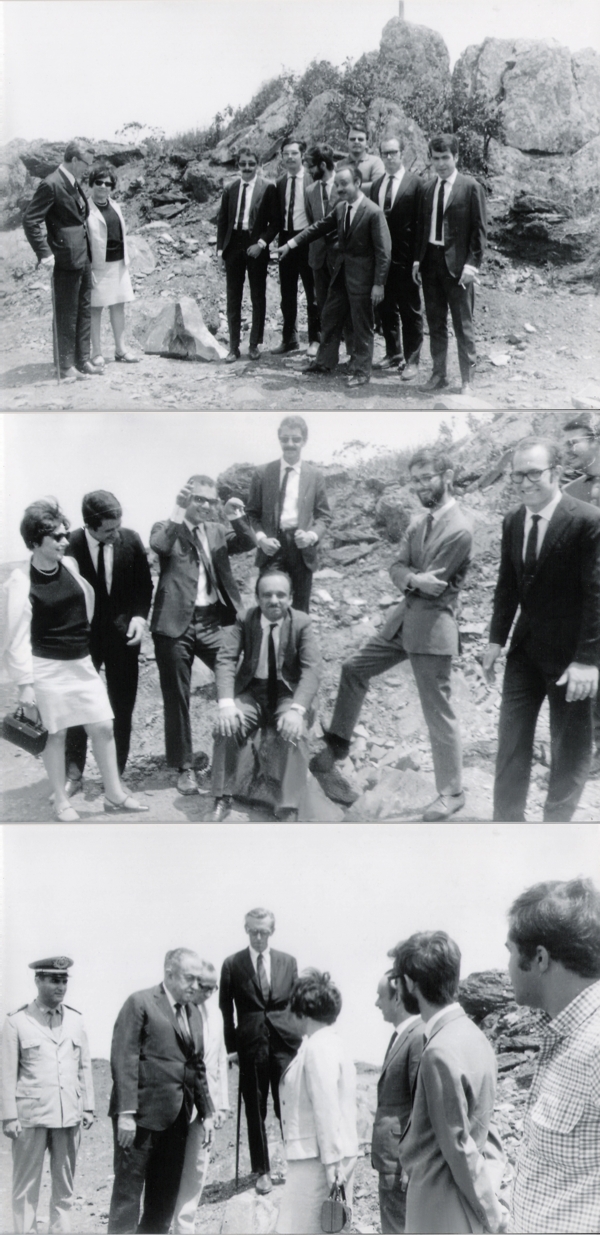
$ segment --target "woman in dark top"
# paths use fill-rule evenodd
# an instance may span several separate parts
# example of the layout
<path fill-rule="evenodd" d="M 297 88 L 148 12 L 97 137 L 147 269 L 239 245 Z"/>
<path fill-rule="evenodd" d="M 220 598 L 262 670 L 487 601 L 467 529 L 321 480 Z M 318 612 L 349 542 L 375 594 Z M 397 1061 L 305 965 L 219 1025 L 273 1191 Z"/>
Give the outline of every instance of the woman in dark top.
<path fill-rule="evenodd" d="M 99 368 L 104 364 L 101 342 L 102 309 L 108 306 L 115 343 L 115 360 L 126 363 L 137 363 L 139 359 L 125 346 L 125 303 L 135 299 L 128 269 L 129 261 L 124 219 L 119 206 L 110 196 L 117 184 L 114 172 L 110 167 L 103 166 L 92 170 L 89 176 L 91 195 L 88 228 L 92 250 L 91 349 L 94 364 Z"/>
<path fill-rule="evenodd" d="M 148 810 L 124 790 L 119 778 L 113 730 L 113 715 L 103 681 L 94 668 L 89 651 L 91 621 L 94 605 L 94 589 L 80 574 L 75 558 L 64 557 L 69 523 L 54 500 L 44 499 L 27 507 L 20 528 L 26 546 L 33 551 L 28 577 L 20 570 L 14 571 L 8 583 L 8 635 L 4 661 L 20 687 L 19 702 L 34 720 L 39 715 L 49 735 L 43 757 L 53 791 L 55 817 L 61 822 L 75 821 L 80 817 L 70 804 L 65 787 L 65 734 L 69 726 L 84 725 L 91 739 L 104 784 L 104 810 L 110 812 Z"/>

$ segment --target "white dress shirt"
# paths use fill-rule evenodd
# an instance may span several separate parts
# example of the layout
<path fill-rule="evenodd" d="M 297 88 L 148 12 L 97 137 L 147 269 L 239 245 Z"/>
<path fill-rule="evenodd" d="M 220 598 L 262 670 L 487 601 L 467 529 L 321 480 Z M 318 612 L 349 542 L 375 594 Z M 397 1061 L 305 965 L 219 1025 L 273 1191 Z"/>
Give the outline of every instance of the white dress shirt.
<path fill-rule="evenodd" d="M 451 1011 L 453 1012 L 462 1007 L 458 1002 L 452 1002 L 435 1013 L 425 1024 L 425 1038 L 428 1041 L 437 1022 L 447 1013 Z"/>
<path fill-rule="evenodd" d="M 111 543 L 103 545 L 104 553 L 104 561 L 106 585 L 108 595 L 111 592 L 114 560 L 114 547 Z M 99 556 L 100 542 L 94 538 L 86 527 L 84 530 L 87 543 L 94 568 L 97 574 L 98 570 L 98 560 Z"/>
<path fill-rule="evenodd" d="M 195 602 L 196 607 L 204 607 L 216 603 L 218 597 L 206 572 L 202 559 L 200 559 L 196 601 Z M 171 517 L 171 522 L 185 523 L 194 538 L 199 539 L 209 560 L 211 560 L 211 553 L 203 524 L 193 525 L 185 518 L 184 508 L 176 506 Z"/>
<path fill-rule="evenodd" d="M 263 680 L 268 680 L 268 644 L 270 628 L 274 625 L 273 636 L 276 660 L 278 660 L 279 648 L 280 631 L 283 620 L 283 616 L 274 624 L 271 624 L 262 612 L 260 620 L 263 634 L 262 637 L 261 647 L 255 676 Z"/>
<path fill-rule="evenodd" d="M 293 217 L 293 227 L 294 231 L 300 231 L 309 226 L 309 221 L 305 211 L 304 196 L 304 168 L 293 177 L 288 175 L 285 193 L 285 205 L 284 230 L 287 230 L 287 224 L 292 180 L 296 179 L 296 184 Z"/>
<path fill-rule="evenodd" d="M 433 510 L 428 511 L 428 515 L 431 515 L 432 523 L 436 523 L 450 508 L 456 505 L 456 499 L 452 496 L 445 504 Z"/>
<path fill-rule="evenodd" d="M 268 946 L 265 951 L 261 954 L 263 958 L 265 967 L 265 971 L 270 987 L 271 985 L 271 958 L 270 949 Z M 249 951 L 255 972 L 258 974 L 257 963 L 259 953 L 255 951 L 251 945 L 249 945 Z"/>
<path fill-rule="evenodd" d="M 180 1012 L 179 1014 L 188 1031 L 191 1038 L 192 1036 L 186 1011 L 184 1002 L 180 1000 Z M 175 1000 L 164 984 L 163 983 L 163 988 L 172 1010 L 176 1016 L 175 1009 Z"/>
<path fill-rule="evenodd" d="M 431 223 L 429 239 L 429 243 L 436 245 L 439 247 L 444 247 L 444 240 L 436 240 L 436 229 L 438 198 L 440 190 L 444 193 L 444 212 L 445 212 L 450 194 L 459 172 L 455 169 L 451 176 L 444 181 L 438 177 L 433 199 Z"/>
<path fill-rule="evenodd" d="M 539 556 L 549 523 L 562 497 L 560 489 L 556 496 L 540 511 L 532 512 L 526 505 L 526 516 L 525 520 L 522 553 L 523 561 L 525 558 L 527 542 L 532 525 L 532 516 L 535 512 L 539 517 L 539 521 L 537 525 L 538 536 L 537 537 L 537 558 Z"/>
<path fill-rule="evenodd" d="M 379 194 L 379 206 L 383 209 L 389 181 L 392 180 L 391 203 L 393 205 L 401 183 L 402 179 L 405 174 L 405 169 L 402 164 L 399 169 L 391 176 L 386 174 L 380 187 Z"/>
<path fill-rule="evenodd" d="M 280 468 L 279 488 L 281 489 L 286 471 L 289 466 L 293 469 L 289 473 L 283 505 L 280 514 L 280 527 L 286 529 L 296 529 L 298 525 L 299 511 L 298 503 L 301 466 L 300 461 L 294 465 L 290 465 L 282 457 Z"/>
<path fill-rule="evenodd" d="M 252 198 L 257 179 L 256 173 L 252 180 L 248 182 L 241 179 L 235 218 L 234 228 L 237 229 L 240 222 L 239 216 L 244 188 L 246 184 L 248 189 L 245 202 L 244 215 L 242 221 L 242 230 L 249 230 L 249 218 L 252 201 Z"/>
<path fill-rule="evenodd" d="M 72 185 L 75 186 L 76 182 L 75 178 L 72 174 L 67 168 L 64 163 L 61 163 L 58 170 L 64 174 Z"/>
<path fill-rule="evenodd" d="M 353 213 L 365 195 L 360 190 L 355 200 L 351 203 L 346 203 L 346 211 L 344 219 L 344 235 L 346 234 L 346 230 L 351 226 L 354 215 Z"/>

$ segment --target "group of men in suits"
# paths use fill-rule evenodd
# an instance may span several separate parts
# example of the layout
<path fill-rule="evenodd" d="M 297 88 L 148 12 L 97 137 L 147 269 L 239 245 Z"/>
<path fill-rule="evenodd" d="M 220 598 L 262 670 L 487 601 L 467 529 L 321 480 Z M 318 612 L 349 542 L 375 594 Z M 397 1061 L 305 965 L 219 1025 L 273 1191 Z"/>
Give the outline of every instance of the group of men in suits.
<path fill-rule="evenodd" d="M 280 153 L 285 172 L 274 185 L 260 176 L 258 156 L 247 146 L 238 153 L 239 178 L 224 190 L 219 214 L 217 248 L 226 268 L 230 350 L 226 361 L 233 362 L 240 357 L 240 328 L 244 275 L 247 270 L 253 309 L 248 356 L 257 361 L 264 330 L 269 245 L 277 236 L 283 325 L 281 341 L 273 353 L 284 354 L 298 349 L 297 312 L 298 283 L 301 278 L 306 296 L 309 342 L 306 375 L 329 374 L 337 367 L 342 336 L 349 354 L 347 385 L 360 386 L 370 381 L 373 356 L 375 311 L 379 316 L 387 350 L 380 369 L 397 369 L 405 383 L 417 379 L 423 338 L 420 289 L 422 285 L 430 334 L 433 373 L 420 388 L 428 392 L 447 386 L 448 310 L 457 342 L 463 394 L 470 391 L 476 359 L 473 319 L 475 286 L 486 243 L 485 193 L 477 180 L 458 171 L 458 141 L 454 135 L 438 134 L 431 139 L 429 153 L 436 175 L 428 184 L 405 168 L 399 139 L 390 135 L 381 142 L 381 157 L 368 154 L 366 130 L 355 124 L 348 134 L 349 153 L 337 162 L 332 147 L 324 143 L 306 150 L 306 143 L 292 135 L 283 140 Z"/>

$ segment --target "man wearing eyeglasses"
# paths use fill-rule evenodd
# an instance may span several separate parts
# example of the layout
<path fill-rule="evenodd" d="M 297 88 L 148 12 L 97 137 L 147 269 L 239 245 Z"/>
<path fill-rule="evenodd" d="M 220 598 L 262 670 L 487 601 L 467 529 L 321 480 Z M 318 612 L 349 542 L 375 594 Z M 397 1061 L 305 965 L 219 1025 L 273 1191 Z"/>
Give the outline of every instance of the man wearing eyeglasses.
<path fill-rule="evenodd" d="M 232 575 L 229 555 L 248 551 L 256 546 L 256 539 L 244 517 L 244 505 L 234 496 L 221 508 L 230 526 L 218 520 L 220 504 L 214 480 L 204 475 L 193 475 L 180 491 L 170 519 L 154 524 L 149 545 L 159 556 L 160 570 L 151 625 L 163 698 L 167 764 L 179 770 L 177 790 L 185 796 L 199 791 L 194 770 L 190 714 L 191 675 L 194 657 L 198 656 L 210 669 L 214 668 L 224 626 L 231 625 L 243 611 L 240 591 Z"/>
<path fill-rule="evenodd" d="M 414 674 L 431 742 L 437 797 L 422 813 L 424 822 L 444 822 L 463 808 L 465 800 L 462 784 L 462 749 L 459 723 L 451 704 L 451 658 L 459 653 L 458 610 L 459 596 L 471 558 L 472 529 L 452 494 L 453 466 L 450 457 L 434 448 L 420 450 L 409 461 L 410 482 L 428 514 L 415 516 L 404 534 L 397 557 L 389 572 L 404 599 L 393 609 L 381 631 L 344 662 L 332 720 L 325 736 L 325 747 L 311 760 L 310 769 L 317 775 L 325 792 L 333 799 L 349 805 L 358 796 L 333 764 L 346 758 L 371 678 L 387 671 L 408 658 Z"/>
<path fill-rule="evenodd" d="M 323 475 L 315 465 L 301 460 L 301 454 L 308 437 L 308 427 L 303 417 L 292 415 L 284 418 L 279 426 L 278 435 L 282 453 L 282 458 L 258 468 L 252 480 L 248 502 L 247 515 L 256 534 L 258 546 L 256 563 L 260 570 L 267 564 L 279 566 L 290 575 L 292 583 L 292 608 L 308 614 L 313 574 L 317 567 L 317 546 L 322 539 L 331 516 Z"/>
<path fill-rule="evenodd" d="M 592 743 L 592 702 L 597 692 L 600 660 L 600 512 L 560 491 L 560 445 L 549 438 L 528 437 L 517 444 L 512 460 L 512 478 L 523 503 L 504 518 L 499 576 L 495 592 L 489 642 L 483 657 L 483 670 L 490 685 L 494 680 L 495 664 L 506 641 L 519 608 L 504 672 L 494 793 L 494 821 L 524 822 L 536 724 L 544 698 L 549 699 L 551 756 L 549 784 L 544 809 L 544 822 L 571 821 L 590 770 Z"/>
<path fill-rule="evenodd" d="M 423 338 L 423 325 L 419 287 L 412 278 L 412 265 L 416 243 L 419 212 L 423 195 L 421 177 L 409 173 L 404 166 L 400 142 L 396 136 L 381 141 L 381 153 L 385 166 L 385 174 L 377 178 L 371 186 L 370 197 L 384 212 L 390 233 L 392 245 L 391 263 L 385 286 L 384 300 L 379 308 L 386 347 L 386 357 L 373 368 L 399 370 L 402 381 L 409 382 L 417 377 Z"/>
<path fill-rule="evenodd" d="M 269 257 L 268 232 L 264 225 L 268 212 L 268 201 L 276 209 L 275 187 L 259 174 L 258 156 L 249 146 L 243 146 L 238 153 L 238 170 L 240 174 L 223 192 L 217 225 L 217 253 L 222 259 L 226 274 L 229 347 L 226 363 L 232 363 L 240 358 L 241 314 L 244 280 L 247 273 L 252 303 L 252 318 L 248 354 L 251 361 L 260 359 L 259 345 L 263 342 L 266 313 L 266 289 Z"/>

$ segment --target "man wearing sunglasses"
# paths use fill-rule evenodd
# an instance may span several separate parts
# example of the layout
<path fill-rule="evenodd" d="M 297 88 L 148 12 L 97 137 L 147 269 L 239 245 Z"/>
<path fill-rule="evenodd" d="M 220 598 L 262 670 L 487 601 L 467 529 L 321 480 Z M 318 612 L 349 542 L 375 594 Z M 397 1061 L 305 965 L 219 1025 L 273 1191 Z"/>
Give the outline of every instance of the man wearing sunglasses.
<path fill-rule="evenodd" d="M 228 524 L 219 519 L 220 504 L 214 480 L 204 475 L 193 475 L 179 493 L 170 519 L 154 524 L 149 544 L 159 558 L 160 571 L 151 624 L 163 699 L 167 764 L 179 770 L 177 789 L 184 795 L 197 793 L 198 787 L 194 770 L 190 714 L 191 677 L 194 657 L 198 656 L 210 669 L 214 668 L 224 626 L 232 625 L 243 610 L 240 592 L 232 574 L 229 555 L 248 551 L 256 546 L 256 539 L 244 517 L 244 503 L 232 496 L 222 509 Z"/>
<path fill-rule="evenodd" d="M 549 784 L 544 809 L 544 822 L 571 821 L 590 770 L 592 745 L 592 702 L 597 693 L 600 658 L 600 512 L 560 491 L 560 445 L 548 438 L 527 437 L 516 445 L 512 463 L 512 480 L 523 503 L 504 518 L 499 576 L 495 592 L 489 644 L 483 656 L 483 669 L 489 683 L 494 682 L 495 663 L 506 641 L 519 608 L 504 672 L 494 793 L 494 821 L 523 822 L 530 777 L 536 723 L 544 698 L 549 699 L 551 755 Z"/>
<path fill-rule="evenodd" d="M 269 214 L 269 200 L 272 208 L 276 209 L 275 186 L 260 175 L 258 157 L 250 147 L 243 146 L 238 153 L 238 170 L 240 174 L 223 192 L 217 225 L 217 253 L 222 260 L 226 276 L 229 350 L 225 363 L 232 363 L 240 358 L 241 316 L 244 281 L 247 273 L 252 303 L 252 318 L 248 354 L 251 361 L 260 359 L 259 345 L 263 342 L 266 313 L 266 288 L 269 256 L 268 231 L 262 224 Z"/>

